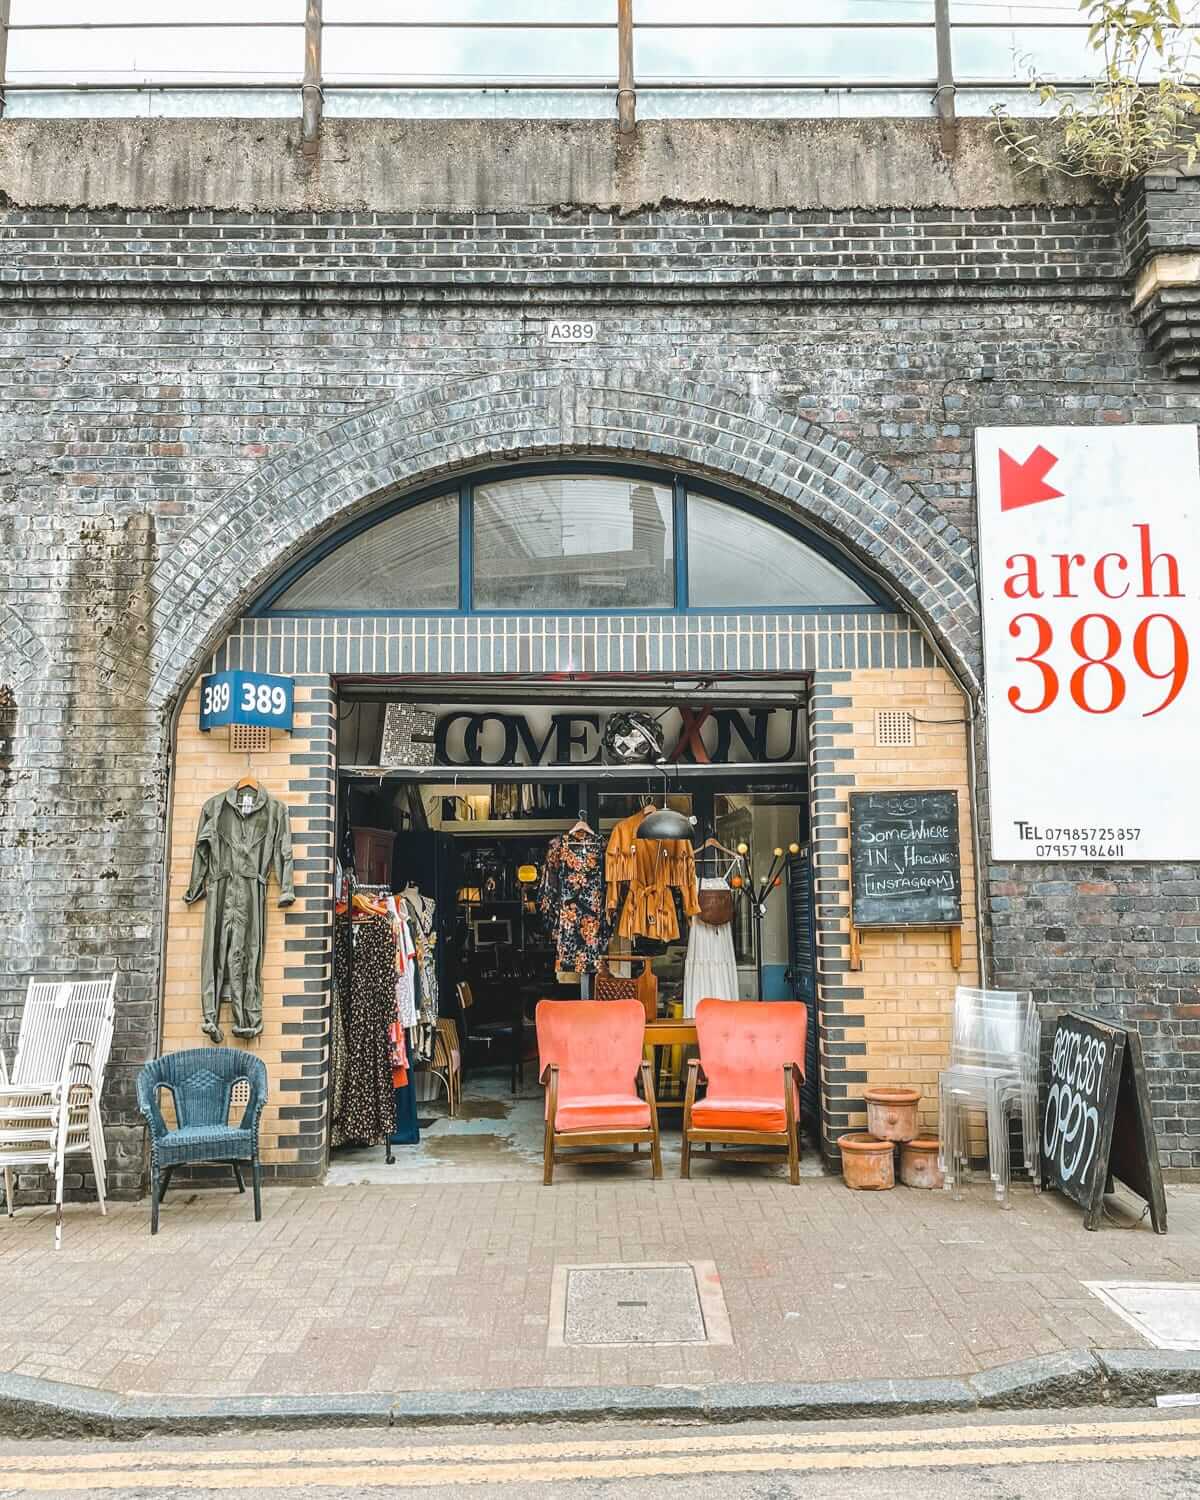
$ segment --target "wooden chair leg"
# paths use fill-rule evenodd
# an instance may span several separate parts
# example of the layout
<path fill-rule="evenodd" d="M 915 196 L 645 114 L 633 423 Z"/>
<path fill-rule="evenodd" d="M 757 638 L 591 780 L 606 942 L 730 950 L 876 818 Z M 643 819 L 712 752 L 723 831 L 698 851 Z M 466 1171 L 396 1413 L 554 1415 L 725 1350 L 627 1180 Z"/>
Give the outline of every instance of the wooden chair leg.
<path fill-rule="evenodd" d="M 160 1185 L 160 1174 L 157 1165 L 152 1165 L 151 1174 L 151 1219 L 150 1230 L 152 1237 L 158 1233 L 159 1225 Z"/>
<path fill-rule="evenodd" d="M 790 1185 L 799 1185 L 799 1159 L 798 1126 L 795 1108 L 795 1098 L 798 1085 L 798 1076 L 792 1067 L 784 1067 L 784 1080 L 789 1176 Z"/>
<path fill-rule="evenodd" d="M 8 1217 L 14 1217 L 14 1194 L 13 1173 L 11 1167 L 4 1167 L 4 1173 L 5 1193 Z"/>
<path fill-rule="evenodd" d="M 650 1113 L 652 1178 L 659 1180 L 662 1176 L 662 1166 L 657 1101 L 654 1087 L 652 1067 L 644 1060 L 640 1066 L 644 1101 L 648 1104 Z"/>
<path fill-rule="evenodd" d="M 699 1077 L 699 1058 L 690 1058 L 688 1064 L 688 1072 L 681 1129 L 681 1178 L 686 1179 L 690 1178 L 690 1169 L 692 1114 Z"/>
<path fill-rule="evenodd" d="M 549 1078 L 547 1086 L 544 1143 L 544 1170 L 543 1183 L 548 1186 L 552 1185 L 554 1165 L 554 1132 L 557 1107 L 558 1073 L 557 1066 L 551 1065 L 548 1069 Z"/>
<path fill-rule="evenodd" d="M 261 1193 L 261 1168 L 257 1153 L 252 1161 L 252 1179 L 255 1221 L 260 1222 L 262 1218 Z"/>

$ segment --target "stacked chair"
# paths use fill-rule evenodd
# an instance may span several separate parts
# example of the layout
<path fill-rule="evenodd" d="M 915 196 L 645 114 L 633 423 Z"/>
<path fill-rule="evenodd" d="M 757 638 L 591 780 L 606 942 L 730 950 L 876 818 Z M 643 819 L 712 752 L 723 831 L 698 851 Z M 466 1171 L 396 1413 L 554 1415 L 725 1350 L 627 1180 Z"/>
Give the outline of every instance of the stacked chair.
<path fill-rule="evenodd" d="M 1025 1164 L 1040 1192 L 1040 1152 L 1038 1098 L 1040 1018 L 1030 992 L 991 991 L 962 987 L 956 990 L 949 1067 L 939 1075 L 941 1138 L 939 1157 L 946 1189 L 959 1199 L 963 1181 L 970 1178 L 970 1116 L 981 1110 L 986 1118 L 990 1178 L 1000 1205 L 1007 1208 L 1010 1176 L 1010 1127 L 1014 1115 L 1020 1119 Z"/>
<path fill-rule="evenodd" d="M 53 1171 L 55 1187 L 55 1249 L 61 1248 L 65 1167 L 67 1156 L 90 1156 L 101 1212 L 105 1213 L 106 1151 L 99 1106 L 113 1036 L 115 974 L 103 979 L 65 982 L 29 980 L 11 1079 L 0 1052 L 0 1165 L 3 1169 L 8 1215 L 14 1214 L 13 1169 L 40 1167 Z"/>

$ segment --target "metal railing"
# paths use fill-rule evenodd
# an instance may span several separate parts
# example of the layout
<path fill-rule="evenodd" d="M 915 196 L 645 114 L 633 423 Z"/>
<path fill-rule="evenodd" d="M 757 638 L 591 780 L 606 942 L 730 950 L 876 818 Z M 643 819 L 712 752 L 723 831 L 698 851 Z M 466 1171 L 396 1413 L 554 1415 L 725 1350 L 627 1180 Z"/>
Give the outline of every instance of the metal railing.
<path fill-rule="evenodd" d="M 923 19 L 750 20 L 710 21 L 634 20 L 634 0 L 606 0 L 614 9 L 610 20 L 407 20 L 326 19 L 323 0 L 295 0 L 295 20 L 12 21 L 13 0 L 0 0 L 0 115 L 11 95 L 104 93 L 260 93 L 299 99 L 304 149 L 315 151 L 327 96 L 403 93 L 571 91 L 611 96 L 620 132 L 634 132 L 640 93 L 660 96 L 698 91 L 735 92 L 927 94 L 930 110 L 940 122 L 943 148 L 953 150 L 957 95 L 965 89 L 994 94 L 1026 89 L 1027 77 L 955 77 L 955 44 L 963 35 L 1026 32 L 1081 33 L 1088 28 L 1077 9 L 1049 19 L 1043 4 L 1036 19 L 1016 17 L 1021 5 L 1009 6 L 1007 19 L 954 19 L 951 0 L 930 0 Z M 416 71 L 364 73 L 322 63 L 339 34 L 403 36 L 420 32 L 441 37 L 472 31 L 486 38 L 507 34 L 588 34 L 617 40 L 595 73 L 455 75 Z M 927 71 L 873 77 L 865 73 L 682 76 L 634 70 L 639 43 L 652 48 L 662 37 L 685 33 L 694 38 L 721 33 L 762 38 L 762 56 L 789 40 L 863 35 L 921 37 L 929 44 L 920 52 Z M 150 35 L 165 33 L 226 35 L 292 33 L 295 65 L 277 70 L 230 65 L 206 70 L 172 66 L 137 76 L 137 68 L 114 69 L 112 77 L 89 65 L 84 81 L 66 69 L 13 61 L 14 50 L 33 39 L 131 33 Z M 1065 88 L 1088 87 L 1089 78 L 1057 76 L 1056 81 Z"/>

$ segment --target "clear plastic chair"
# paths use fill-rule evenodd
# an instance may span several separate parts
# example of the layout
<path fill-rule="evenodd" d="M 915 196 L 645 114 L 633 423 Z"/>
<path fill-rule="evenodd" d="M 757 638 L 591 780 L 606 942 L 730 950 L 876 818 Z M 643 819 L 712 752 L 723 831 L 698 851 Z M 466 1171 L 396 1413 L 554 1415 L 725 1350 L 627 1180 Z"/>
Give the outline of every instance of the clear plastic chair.
<path fill-rule="evenodd" d="M 962 1182 L 970 1179 L 970 1119 L 972 1111 L 982 1111 L 986 1119 L 990 1176 L 1000 1205 L 1007 1208 L 1010 1177 L 1009 1135 L 1012 1117 L 1020 1117 L 1024 1161 L 1033 1178 L 1035 1189 L 1041 1191 L 1037 1091 L 1040 1043 L 1040 1016 L 1029 992 L 990 991 L 961 987 L 956 990 L 950 1066 L 940 1074 L 941 1145 L 939 1155 L 946 1190 L 961 1198 Z"/>

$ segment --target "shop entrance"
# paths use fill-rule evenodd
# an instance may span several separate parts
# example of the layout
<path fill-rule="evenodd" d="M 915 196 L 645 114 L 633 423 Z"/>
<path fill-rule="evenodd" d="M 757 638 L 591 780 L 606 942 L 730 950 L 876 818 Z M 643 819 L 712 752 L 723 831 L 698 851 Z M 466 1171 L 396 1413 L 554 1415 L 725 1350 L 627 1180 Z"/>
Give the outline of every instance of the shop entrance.
<path fill-rule="evenodd" d="M 802 1123 L 808 1165 L 816 1169 L 820 1136 L 819 1053 L 815 999 L 804 684 L 708 684 L 680 687 L 639 683 L 527 685 L 498 700 L 497 686 L 341 683 L 338 699 L 338 916 L 335 920 L 334 1064 L 330 1106 L 331 1180 L 426 1181 L 526 1177 L 538 1169 L 543 1124 L 534 1017 L 538 1002 L 636 993 L 650 1017 L 690 1017 L 698 998 L 798 999 L 810 1008 Z M 384 929 L 382 910 L 415 976 L 403 1038 L 407 1069 L 388 1142 L 378 1139 L 384 1116 L 359 1107 L 364 1059 L 356 1029 L 373 1024 L 361 982 L 336 971 L 355 968 L 355 927 Z M 627 908 L 631 891 L 613 878 L 620 850 L 649 809 L 670 808 L 686 820 L 687 838 L 661 843 L 674 861 L 665 875 L 663 937 Z M 684 1048 L 663 1046 L 653 1054 L 665 1150 L 678 1142 L 685 1068 Z M 582 852 L 594 859 L 597 924 L 562 917 L 564 858 Z M 716 926 L 697 919 L 694 909 L 702 891 L 732 915 Z M 634 728 L 655 738 L 640 757 L 618 734 Z"/>

